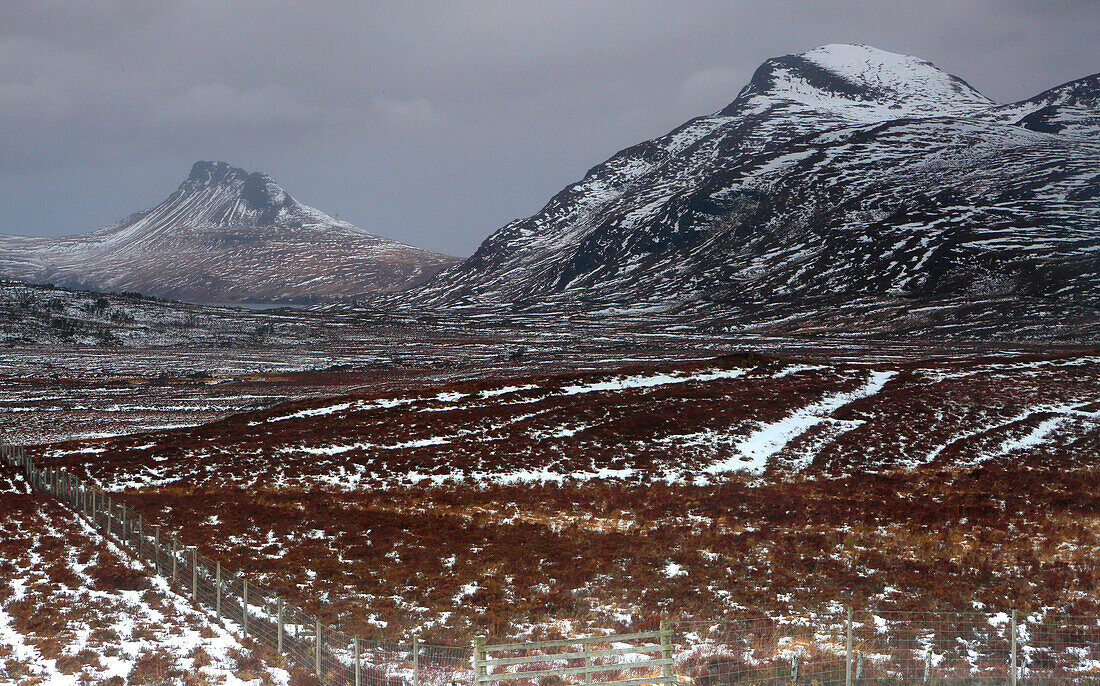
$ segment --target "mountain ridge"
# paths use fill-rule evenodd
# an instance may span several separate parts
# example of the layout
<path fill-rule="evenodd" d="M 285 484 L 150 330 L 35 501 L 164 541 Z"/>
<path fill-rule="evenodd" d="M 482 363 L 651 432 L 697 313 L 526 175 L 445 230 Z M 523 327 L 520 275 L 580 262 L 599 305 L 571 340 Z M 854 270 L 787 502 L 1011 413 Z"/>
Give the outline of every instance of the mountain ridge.
<path fill-rule="evenodd" d="M 828 46 L 765 62 L 731 104 L 712 115 L 696 118 L 666 135 L 622 150 L 553 197 L 537 214 L 510 223 L 489 237 L 470 259 L 443 272 L 409 296 L 418 305 L 536 307 L 636 304 L 676 311 L 730 304 L 758 305 L 781 298 L 810 300 L 895 298 L 902 313 L 905 299 L 999 294 L 1089 302 L 1100 301 L 1100 209 L 1090 200 L 1100 187 L 1100 129 L 1088 113 L 1100 90 L 1097 75 L 1072 81 L 1015 104 L 999 105 L 928 62 L 863 46 Z M 899 82 L 918 83 L 919 99 L 893 102 L 910 88 Z"/>

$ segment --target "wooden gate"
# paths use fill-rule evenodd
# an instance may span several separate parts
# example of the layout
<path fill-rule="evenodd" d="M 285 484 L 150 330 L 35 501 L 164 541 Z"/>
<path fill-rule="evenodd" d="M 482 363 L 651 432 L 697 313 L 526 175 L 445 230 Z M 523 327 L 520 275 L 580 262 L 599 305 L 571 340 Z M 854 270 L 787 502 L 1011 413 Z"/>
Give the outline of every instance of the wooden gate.
<path fill-rule="evenodd" d="M 667 622 L 663 622 L 659 631 L 536 642 L 487 645 L 484 638 L 474 639 L 474 686 L 532 686 L 550 683 L 595 684 L 610 686 L 672 685 L 678 682 L 673 672 L 672 632 Z"/>

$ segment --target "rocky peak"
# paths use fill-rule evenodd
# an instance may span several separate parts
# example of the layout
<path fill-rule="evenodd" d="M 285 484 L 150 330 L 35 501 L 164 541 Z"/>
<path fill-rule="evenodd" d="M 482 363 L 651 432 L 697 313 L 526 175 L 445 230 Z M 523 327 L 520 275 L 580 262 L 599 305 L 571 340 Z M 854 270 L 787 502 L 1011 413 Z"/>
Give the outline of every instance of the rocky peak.
<path fill-rule="evenodd" d="M 232 185 L 242 183 L 248 176 L 248 172 L 240 168 L 218 161 L 197 161 L 193 165 L 189 176 L 181 186 L 181 190 L 223 185 Z"/>
<path fill-rule="evenodd" d="M 268 175 L 259 172 L 255 172 L 248 175 L 241 189 L 241 196 L 248 204 L 257 209 L 267 209 L 275 207 L 284 206 L 294 203 L 293 199 Z"/>
<path fill-rule="evenodd" d="M 252 210 L 263 212 L 280 208 L 292 208 L 297 205 L 296 201 L 270 176 L 261 172 L 250 172 L 222 161 L 198 161 L 193 164 L 189 177 L 179 186 L 179 193 L 188 196 L 196 194 L 213 194 L 224 200 L 227 197 L 235 203 L 238 198 L 241 202 L 239 209 Z"/>
<path fill-rule="evenodd" d="M 777 101 L 795 102 L 823 110 L 840 111 L 851 118 L 865 121 L 882 120 L 906 116 L 955 115 L 987 108 L 995 104 L 957 76 L 946 73 L 927 60 L 856 44 L 831 44 L 802 53 L 769 59 L 756 70 L 750 82 L 723 114 L 738 114 L 744 105 L 761 98 Z"/>

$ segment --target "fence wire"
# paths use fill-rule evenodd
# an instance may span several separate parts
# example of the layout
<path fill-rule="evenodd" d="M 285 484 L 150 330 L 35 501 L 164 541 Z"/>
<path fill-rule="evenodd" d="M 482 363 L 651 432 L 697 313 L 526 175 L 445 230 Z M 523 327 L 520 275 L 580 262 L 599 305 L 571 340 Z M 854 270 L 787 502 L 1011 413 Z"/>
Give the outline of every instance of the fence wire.
<path fill-rule="evenodd" d="M 850 621 L 843 613 L 787 620 L 772 618 L 724 622 L 682 622 L 676 626 L 677 673 L 702 686 L 819 684 L 852 684 L 860 686 L 875 684 L 1010 684 L 1024 685 L 1100 684 L 1100 618 L 1036 614 L 1015 616 L 1009 613 L 892 612 L 856 611 Z"/>
<path fill-rule="evenodd" d="M 467 647 L 434 646 L 416 642 L 404 644 L 362 640 L 327 627 L 298 608 L 285 602 L 270 590 L 251 584 L 244 576 L 180 544 L 103 491 L 60 470 L 37 468 L 22 448 L 0 444 L 0 458 L 21 471 L 31 487 L 56 497 L 82 516 L 94 529 L 150 567 L 170 584 L 174 590 L 239 635 L 283 656 L 291 664 L 316 678 L 320 684 L 346 686 L 449 686 L 470 681 L 472 651 Z"/>
<path fill-rule="evenodd" d="M 857 611 L 853 613 L 836 612 L 791 619 L 774 617 L 723 622 L 687 621 L 674 624 L 675 679 L 696 686 L 796 686 L 869 686 L 878 684 L 1053 686 L 1084 684 L 1100 685 L 1100 617 L 1056 616 L 1047 614 Z M 32 488 L 58 498 L 84 517 L 93 528 L 152 567 L 173 589 L 233 631 L 283 656 L 288 663 L 317 678 L 320 684 L 368 686 L 450 686 L 474 683 L 473 652 L 470 646 L 447 646 L 362 640 L 329 627 L 266 589 L 251 584 L 240 572 L 226 569 L 153 526 L 100 489 L 56 469 L 38 469 L 22 448 L 0 444 L 0 458 L 21 471 Z"/>

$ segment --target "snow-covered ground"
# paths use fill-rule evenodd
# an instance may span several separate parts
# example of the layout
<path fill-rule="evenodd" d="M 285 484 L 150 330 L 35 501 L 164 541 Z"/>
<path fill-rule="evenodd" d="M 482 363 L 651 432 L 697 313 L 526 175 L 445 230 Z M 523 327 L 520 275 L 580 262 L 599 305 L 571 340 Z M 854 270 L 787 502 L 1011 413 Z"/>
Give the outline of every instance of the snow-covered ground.
<path fill-rule="evenodd" d="M 67 685 L 140 683 L 157 684 L 288 684 L 289 674 L 283 670 L 265 666 L 230 633 L 169 590 L 165 579 L 148 576 L 144 569 L 67 510 L 45 496 L 28 494 L 27 485 L 13 469 L 0 465 L 0 666 L 0 683 Z"/>
<path fill-rule="evenodd" d="M 1071 591 L 1093 574 L 1096 532 L 1083 525 L 1095 473 L 1090 460 L 1100 436 L 1100 360 L 1091 354 L 1038 357 L 1006 355 L 927 360 L 791 361 L 748 355 L 656 363 L 637 360 L 616 370 L 595 368 L 564 374 L 541 372 L 309 399 L 231 416 L 209 425 L 37 448 L 36 458 L 99 482 L 160 527 L 181 533 L 206 556 L 241 568 L 312 614 L 328 613 L 364 636 L 388 639 L 428 631 L 436 643 L 462 641 L 491 617 L 506 617 L 509 637 L 539 636 L 558 620 L 595 629 L 628 629 L 642 618 L 671 608 L 684 615 L 730 619 L 768 607 L 769 617 L 790 616 L 859 587 L 869 606 L 895 611 L 912 608 L 912 597 L 940 607 L 971 609 L 1010 592 L 1016 570 L 1025 569 L 1035 585 L 1028 594 L 1053 612 L 1096 611 L 1094 600 Z"/>

